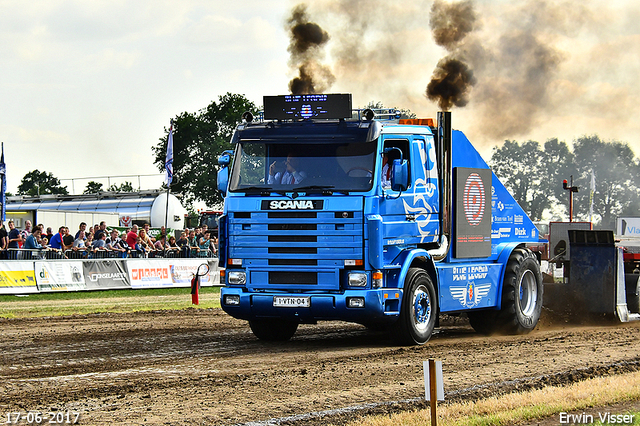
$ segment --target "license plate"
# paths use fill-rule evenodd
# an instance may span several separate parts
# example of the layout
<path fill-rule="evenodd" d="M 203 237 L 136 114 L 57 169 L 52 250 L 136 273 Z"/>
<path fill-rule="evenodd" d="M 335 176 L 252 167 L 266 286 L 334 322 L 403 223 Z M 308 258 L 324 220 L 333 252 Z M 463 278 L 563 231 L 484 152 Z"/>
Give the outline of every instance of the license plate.
<path fill-rule="evenodd" d="M 273 307 L 310 307 L 310 297 L 290 297 L 274 296 L 273 301 Z"/>

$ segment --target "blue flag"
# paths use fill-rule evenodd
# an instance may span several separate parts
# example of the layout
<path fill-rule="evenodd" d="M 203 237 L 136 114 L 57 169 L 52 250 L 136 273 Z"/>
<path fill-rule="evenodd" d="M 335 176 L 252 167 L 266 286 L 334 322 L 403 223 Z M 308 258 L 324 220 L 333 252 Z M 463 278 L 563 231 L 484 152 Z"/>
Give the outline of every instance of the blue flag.
<path fill-rule="evenodd" d="M 168 187 L 171 184 L 173 176 L 173 124 L 171 124 L 168 139 L 167 150 L 165 164 L 165 183 Z"/>
<path fill-rule="evenodd" d="M 0 208 L 0 217 L 3 222 L 6 220 L 6 167 L 4 157 L 4 147 L 2 142 L 2 153 L 0 159 L 0 177 L 1 181 L 0 198 L 1 205 Z"/>

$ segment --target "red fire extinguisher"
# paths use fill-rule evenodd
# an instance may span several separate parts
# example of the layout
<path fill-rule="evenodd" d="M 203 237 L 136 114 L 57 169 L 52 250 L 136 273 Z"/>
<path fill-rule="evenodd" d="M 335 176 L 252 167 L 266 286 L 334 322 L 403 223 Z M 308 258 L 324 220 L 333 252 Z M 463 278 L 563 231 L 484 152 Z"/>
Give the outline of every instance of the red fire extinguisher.
<path fill-rule="evenodd" d="M 191 286 L 192 304 L 197 305 L 199 304 L 199 299 L 200 277 L 209 274 L 209 265 L 206 263 L 202 263 L 198 268 L 191 281 Z"/>

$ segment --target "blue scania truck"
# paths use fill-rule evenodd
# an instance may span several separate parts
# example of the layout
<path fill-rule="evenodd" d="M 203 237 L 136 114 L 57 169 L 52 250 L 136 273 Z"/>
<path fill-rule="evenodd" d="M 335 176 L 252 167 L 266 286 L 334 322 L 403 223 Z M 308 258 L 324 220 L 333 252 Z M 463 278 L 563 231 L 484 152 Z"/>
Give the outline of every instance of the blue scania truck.
<path fill-rule="evenodd" d="M 288 340 L 294 335 L 299 324 L 339 319 L 378 329 L 388 328 L 400 344 L 423 344 L 429 340 L 441 314 L 466 313 L 473 328 L 481 333 L 527 333 L 535 327 L 541 313 L 543 290 L 539 256 L 527 247 L 539 243 L 538 230 L 462 132 L 451 129 L 451 113 L 439 112 L 436 119 L 400 119 L 397 111 L 352 110 L 350 94 L 264 96 L 264 112 L 259 121 L 246 112 L 231 138 L 234 148 L 219 157 L 218 189 L 225 194 L 224 213 L 220 220 L 221 309 L 236 318 L 247 320 L 256 337 L 266 340 Z"/>

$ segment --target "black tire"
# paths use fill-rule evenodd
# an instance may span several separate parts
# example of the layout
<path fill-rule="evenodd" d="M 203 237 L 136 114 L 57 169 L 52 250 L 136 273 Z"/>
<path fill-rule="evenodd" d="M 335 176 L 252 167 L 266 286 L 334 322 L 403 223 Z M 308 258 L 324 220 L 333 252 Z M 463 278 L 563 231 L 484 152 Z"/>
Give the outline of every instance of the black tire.
<path fill-rule="evenodd" d="M 494 334 L 499 331 L 497 325 L 496 318 L 499 311 L 495 310 L 482 310 L 480 311 L 471 311 L 467 312 L 468 319 L 470 324 L 475 331 L 482 334 L 486 335 L 490 335 Z"/>
<path fill-rule="evenodd" d="M 394 337 L 397 342 L 401 344 L 412 345 L 416 344 L 421 345 L 427 342 L 430 338 L 436 323 L 438 312 L 438 300 L 434 285 L 428 273 L 422 269 L 418 268 L 410 268 L 405 280 L 404 293 L 400 314 L 397 325 L 394 330 Z"/>
<path fill-rule="evenodd" d="M 640 313 L 640 275 L 634 274 L 626 274 L 626 296 L 628 311 L 631 313 Z"/>
<path fill-rule="evenodd" d="M 533 330 L 537 324 L 541 313 L 543 298 L 543 291 L 542 274 L 536 257 L 531 251 L 525 248 L 515 248 L 509 257 L 505 271 L 502 295 L 501 310 L 471 311 L 467 313 L 471 325 L 477 332 L 488 335 L 496 333 L 515 334 L 525 334 Z"/>
<path fill-rule="evenodd" d="M 535 255 L 529 250 L 525 248 L 516 248 L 510 255 L 505 272 L 502 296 L 502 307 L 497 316 L 498 325 L 506 334 L 524 334 L 533 330 L 537 324 L 541 313 L 543 298 L 543 287 L 540 266 Z"/>
<path fill-rule="evenodd" d="M 299 323 L 277 319 L 261 319 L 259 320 L 250 320 L 249 323 L 251 329 L 254 335 L 261 340 L 270 341 L 288 341 L 295 333 Z"/>

